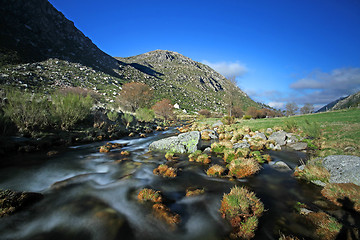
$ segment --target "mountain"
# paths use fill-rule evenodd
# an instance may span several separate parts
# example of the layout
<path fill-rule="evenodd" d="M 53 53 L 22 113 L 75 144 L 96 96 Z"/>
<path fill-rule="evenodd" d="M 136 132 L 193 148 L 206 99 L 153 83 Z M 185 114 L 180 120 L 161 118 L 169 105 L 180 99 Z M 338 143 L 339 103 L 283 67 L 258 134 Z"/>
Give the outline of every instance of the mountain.
<path fill-rule="evenodd" d="M 349 96 L 342 100 L 341 100 L 338 102 L 336 104 L 332 109 L 332 110 L 347 109 L 345 108 L 356 107 L 360 107 L 360 91 L 356 93 Z"/>
<path fill-rule="evenodd" d="M 342 97 L 332 102 L 321 108 L 317 111 L 315 112 L 322 112 L 327 111 L 344 109 L 354 107 L 359 107 L 360 105 L 360 91 L 356 93 L 346 97 Z"/>
<path fill-rule="evenodd" d="M 250 106 L 258 106 L 258 104 L 251 100 L 247 95 L 231 82 L 223 76 L 212 69 L 208 66 L 193 60 L 178 53 L 165 50 L 157 50 L 131 57 L 123 58 L 115 58 L 124 63 L 120 67 L 119 73 L 121 77 L 134 81 L 146 83 L 154 89 L 159 99 L 164 98 L 172 99 L 174 103 L 178 103 L 183 108 L 193 110 L 199 110 L 202 108 L 207 108 L 216 111 L 221 111 L 224 107 L 226 99 L 234 96 L 236 99 L 236 104 L 246 108 Z"/>
<path fill-rule="evenodd" d="M 158 50 L 131 57 L 112 57 L 102 51 L 88 38 L 46 0 L 0 0 L 0 84 L 1 88 L 11 86 L 34 91 L 47 92 L 66 86 L 78 86 L 92 89 L 102 94 L 106 101 L 113 101 L 120 91 L 123 83 L 133 81 L 146 83 L 154 89 L 157 101 L 166 98 L 172 99 L 173 104 L 177 103 L 182 108 L 188 110 L 198 110 L 205 108 L 215 111 L 223 111 L 230 100 L 245 110 L 249 106 L 260 107 L 230 81 L 206 65 L 192 60 L 178 53 L 164 50 Z"/>
<path fill-rule="evenodd" d="M 74 63 L 78 63 L 112 75 L 116 75 L 113 69 L 116 69 L 118 65 L 116 60 L 102 51 L 88 38 L 74 26 L 74 23 L 65 18 L 63 14 L 55 9 L 47 0 L 0 0 L 0 44 L 0 62 L 7 63 L 12 63 L 16 62 L 20 63 L 37 62 L 46 60 L 50 58 L 55 58 Z"/>
<path fill-rule="evenodd" d="M 324 106 L 318 110 L 317 109 L 316 113 L 330 111 L 328 110 L 332 110 L 333 107 L 340 101 L 346 98 L 347 97 L 340 97 L 340 98 Z"/>

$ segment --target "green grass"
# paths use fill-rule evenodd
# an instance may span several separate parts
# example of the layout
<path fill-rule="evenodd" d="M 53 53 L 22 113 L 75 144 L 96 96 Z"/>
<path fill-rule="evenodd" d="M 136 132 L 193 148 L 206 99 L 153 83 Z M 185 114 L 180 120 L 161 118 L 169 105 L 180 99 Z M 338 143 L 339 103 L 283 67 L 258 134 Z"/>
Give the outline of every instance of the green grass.
<path fill-rule="evenodd" d="M 316 145 L 319 149 L 317 153 L 321 156 L 326 156 L 336 154 L 348 154 L 360 156 L 360 150 L 358 146 L 360 141 L 360 109 L 346 109 L 348 110 L 343 110 L 321 113 L 296 116 L 263 119 L 249 120 L 237 120 L 233 126 L 237 128 L 248 127 L 253 131 L 264 131 L 268 128 L 272 128 L 279 127 L 285 130 L 291 130 L 288 128 L 296 128 L 297 133 L 303 136 L 312 138 L 311 144 Z M 206 124 L 211 125 L 220 119 L 209 118 L 207 119 L 203 119 L 197 124 Z M 344 149 L 349 146 L 354 147 L 356 151 L 350 152 L 345 152 Z"/>

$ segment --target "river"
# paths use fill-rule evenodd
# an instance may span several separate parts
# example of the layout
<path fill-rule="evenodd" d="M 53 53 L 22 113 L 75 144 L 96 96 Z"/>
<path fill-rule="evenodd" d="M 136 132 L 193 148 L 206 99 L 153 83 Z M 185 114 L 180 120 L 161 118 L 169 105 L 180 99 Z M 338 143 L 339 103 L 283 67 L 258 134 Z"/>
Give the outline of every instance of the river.
<path fill-rule="evenodd" d="M 175 134 L 175 129 L 152 133 L 146 138 L 125 138 L 111 142 L 129 144 L 121 150 L 127 150 L 132 154 L 127 157 L 122 156 L 119 149 L 115 149 L 108 153 L 99 153 L 99 147 L 107 142 L 102 142 L 70 147 L 51 157 L 42 153 L 13 156 L 14 163 L 0 169 L 0 188 L 21 191 L 41 192 L 45 198 L 25 210 L 8 217 L 0 218 L 0 239 L 173 239 L 223 239 L 230 233 L 230 226 L 220 215 L 219 210 L 222 197 L 235 185 L 244 186 L 255 192 L 267 209 L 259 221 L 259 226 L 254 239 L 278 239 L 279 231 L 299 236 L 311 236 L 309 229 L 297 220 L 294 208 L 296 202 L 310 203 L 321 199 L 320 188 L 297 180 L 292 176 L 292 172 L 281 172 L 274 169 L 268 164 L 263 164 L 261 171 L 254 176 L 244 179 L 230 181 L 224 178 L 208 177 L 205 172 L 209 166 L 189 162 L 186 155 L 182 155 L 173 165 L 179 169 L 177 178 L 172 179 L 156 176 L 152 172 L 159 164 L 167 162 L 163 153 L 148 152 L 148 147 L 151 142 Z M 165 204 L 174 212 L 181 216 L 181 222 L 176 229 L 171 229 L 167 224 L 151 215 L 151 205 L 138 202 L 137 194 L 143 187 L 152 188 L 162 192 L 166 200 Z M 288 151 L 270 152 L 273 161 L 283 161 L 293 168 L 298 165 L 300 160 L 306 160 L 306 154 L 300 152 Z M 185 192 L 188 187 L 205 188 L 205 194 L 192 197 L 185 197 Z M 223 164 L 223 160 L 213 155 L 211 162 Z"/>

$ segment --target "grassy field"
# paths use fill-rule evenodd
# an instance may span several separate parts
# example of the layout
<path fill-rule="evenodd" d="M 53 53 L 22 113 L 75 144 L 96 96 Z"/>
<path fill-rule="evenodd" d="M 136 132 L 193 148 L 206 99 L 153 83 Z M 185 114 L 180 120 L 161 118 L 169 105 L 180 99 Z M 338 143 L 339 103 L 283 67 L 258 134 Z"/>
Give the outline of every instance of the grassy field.
<path fill-rule="evenodd" d="M 263 131 L 269 128 L 273 128 L 278 127 L 287 131 L 297 132 L 305 136 L 305 135 L 313 139 L 312 141 L 319 149 L 316 155 L 323 156 L 343 154 L 360 156 L 360 109 L 351 109 L 347 110 L 343 110 L 321 113 L 287 117 L 250 120 L 239 120 L 234 124 L 238 127 L 249 127 L 254 131 L 256 130 Z M 199 122 L 206 124 L 212 124 L 220 119 L 209 118 L 207 119 L 203 119 Z M 345 151 L 346 147 L 351 147 L 355 149 L 354 151 Z"/>

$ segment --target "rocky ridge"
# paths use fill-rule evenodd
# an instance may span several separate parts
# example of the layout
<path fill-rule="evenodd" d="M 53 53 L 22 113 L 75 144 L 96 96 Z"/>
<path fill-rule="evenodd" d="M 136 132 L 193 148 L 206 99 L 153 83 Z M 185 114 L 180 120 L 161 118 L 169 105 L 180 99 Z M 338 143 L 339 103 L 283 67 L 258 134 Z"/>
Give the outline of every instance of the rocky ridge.
<path fill-rule="evenodd" d="M 120 76 L 126 79 L 145 83 L 153 87 L 160 97 L 165 97 L 173 99 L 174 103 L 178 103 L 183 108 L 195 110 L 199 110 L 202 108 L 207 108 L 216 111 L 221 111 L 225 103 L 225 99 L 231 95 L 235 95 L 237 100 L 236 104 L 240 105 L 244 108 L 251 106 L 257 106 L 257 104 L 248 97 L 245 93 L 223 76 L 212 69 L 208 66 L 195 61 L 176 52 L 164 50 L 157 50 L 131 57 L 123 58 L 116 58 L 121 62 L 119 72 Z"/>
<path fill-rule="evenodd" d="M 33 91 L 46 91 L 65 86 L 77 86 L 90 88 L 106 96 L 105 100 L 114 100 L 124 82 L 144 82 L 155 89 L 156 100 L 167 98 L 171 99 L 173 104 L 178 104 L 180 108 L 193 111 L 197 111 L 204 108 L 219 112 L 224 111 L 228 97 L 234 97 L 236 105 L 245 109 L 250 106 L 260 107 L 234 84 L 208 66 L 172 51 L 158 50 L 127 58 L 113 58 L 102 51 L 67 19 L 46 0 L 0 0 L 2 8 L 0 10 L 0 25 L 2 30 L 0 34 L 0 85 L 9 85 L 24 89 L 29 89 Z"/>

